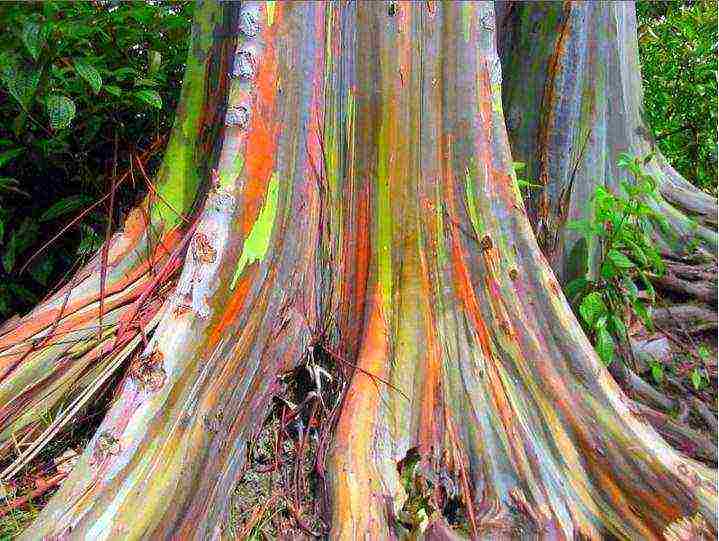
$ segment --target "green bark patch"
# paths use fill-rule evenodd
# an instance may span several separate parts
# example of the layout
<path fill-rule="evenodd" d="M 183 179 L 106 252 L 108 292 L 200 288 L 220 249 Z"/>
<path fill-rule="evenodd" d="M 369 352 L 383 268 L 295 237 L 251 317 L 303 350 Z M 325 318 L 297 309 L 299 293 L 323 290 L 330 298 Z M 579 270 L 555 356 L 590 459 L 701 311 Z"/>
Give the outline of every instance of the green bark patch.
<path fill-rule="evenodd" d="M 240 258 L 230 287 L 233 289 L 242 272 L 248 264 L 263 260 L 268 250 L 270 242 L 272 230 L 276 215 L 277 209 L 279 190 L 279 181 L 276 173 L 274 172 L 270 181 L 266 198 L 263 207 L 248 236 L 245 240 Z"/>

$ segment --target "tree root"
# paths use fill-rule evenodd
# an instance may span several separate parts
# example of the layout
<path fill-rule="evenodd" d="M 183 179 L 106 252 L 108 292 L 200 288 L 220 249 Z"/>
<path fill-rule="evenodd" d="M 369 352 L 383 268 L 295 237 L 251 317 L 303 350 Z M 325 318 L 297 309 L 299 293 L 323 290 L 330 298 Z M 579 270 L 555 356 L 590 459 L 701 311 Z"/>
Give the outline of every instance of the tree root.
<path fill-rule="evenodd" d="M 709 428 L 715 441 L 719 434 L 717 418 L 714 412 L 702 401 L 695 397 L 692 400 L 694 409 L 705 422 Z"/>
<path fill-rule="evenodd" d="M 682 262 L 670 261 L 665 261 L 666 269 L 663 275 L 655 275 L 651 277 L 652 282 L 660 289 L 673 293 L 694 298 L 702 302 L 713 305 L 717 305 L 717 275 L 716 260 L 708 264 L 702 263 L 693 265 Z"/>
<path fill-rule="evenodd" d="M 622 362 L 615 362 L 610 366 L 610 370 L 627 394 L 636 398 L 634 402 L 642 415 L 676 448 L 695 458 L 717 464 L 717 447 L 715 443 L 700 431 L 689 426 L 689 416 L 692 411 L 696 412 L 709 426 L 715 439 L 717 422 L 708 407 L 699 399 L 694 397 L 687 401 L 675 399 L 660 391 L 648 383 Z M 656 407 L 666 412 L 677 412 L 676 418 L 672 418 L 668 414 L 658 411 Z M 666 376 L 668 380 L 673 380 L 670 376 Z M 681 385 L 675 380 L 674 385 Z M 680 386 L 680 390 L 684 391 L 684 387 Z"/>
<path fill-rule="evenodd" d="M 710 283 L 694 282 L 679 278 L 679 277 L 668 274 L 661 276 L 656 276 L 652 277 L 652 282 L 659 288 L 673 293 L 690 296 L 700 301 L 715 305 L 717 301 L 717 288 Z"/>
<path fill-rule="evenodd" d="M 677 408 L 678 404 L 675 400 L 662 393 L 645 381 L 624 363 L 619 361 L 611 363 L 609 369 L 616 380 L 628 395 L 641 399 L 641 401 L 651 404 L 664 410 L 669 411 Z"/>
<path fill-rule="evenodd" d="M 678 327 L 687 332 L 694 334 L 713 330 L 717 329 L 718 322 L 717 313 L 713 310 L 705 306 L 689 304 L 677 304 L 653 309 L 651 313 L 654 324 L 660 327 L 674 328 Z"/>
<path fill-rule="evenodd" d="M 710 463 L 716 467 L 717 461 L 717 447 L 715 441 L 707 437 L 699 431 L 676 421 L 669 416 L 639 402 L 634 403 L 641 416 L 646 420 L 666 439 L 674 446 L 688 455 Z"/>

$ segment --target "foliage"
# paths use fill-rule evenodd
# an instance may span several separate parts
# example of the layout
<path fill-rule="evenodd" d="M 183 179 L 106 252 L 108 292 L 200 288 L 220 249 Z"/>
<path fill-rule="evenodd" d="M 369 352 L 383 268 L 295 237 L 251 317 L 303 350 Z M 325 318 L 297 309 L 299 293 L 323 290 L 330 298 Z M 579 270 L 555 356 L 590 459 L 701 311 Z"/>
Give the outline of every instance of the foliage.
<path fill-rule="evenodd" d="M 126 163 L 129 152 L 143 148 L 169 129 L 179 93 L 187 48 L 192 5 L 187 2 L 69 2 L 50 0 L 42 2 L 7 2 L 0 7 L 0 26 L 5 29 L 0 36 L 0 227 L 0 316 L 27 309 L 46 293 L 46 289 L 61 278 L 79 256 L 90 253 L 102 238 L 108 217 L 107 209 L 100 207 L 81 224 L 67 233 L 30 268 L 30 272 L 19 276 L 18 270 L 27 258 L 83 208 L 108 191 L 117 147 L 119 165 Z M 119 196 L 120 209 L 131 206 L 141 185 L 134 190 L 125 188 Z"/>
<path fill-rule="evenodd" d="M 640 60 L 644 85 L 644 100 L 646 120 L 655 134 L 658 147 L 676 169 L 697 186 L 715 195 L 717 188 L 717 2 L 713 0 L 684 0 L 671 2 L 637 1 L 637 7 Z"/>
<path fill-rule="evenodd" d="M 618 164 L 634 177 L 634 182 L 621 181 L 624 194 L 615 194 L 601 186 L 597 188 L 585 218 L 571 222 L 568 227 L 581 233 L 585 244 L 586 268 L 592 268 L 588 261 L 589 257 L 599 257 L 599 276 L 586 275 L 572 281 L 567 285 L 566 294 L 571 303 L 576 307 L 586 331 L 593 340 L 600 358 L 609 365 L 615 357 L 617 343 L 628 342 L 626 322 L 627 314 L 634 313 L 651 329 L 652 323 L 647 306 L 655 301 L 655 292 L 649 278 L 650 274 L 662 274 L 664 267 L 658 250 L 650 235 L 656 223 L 662 225 L 665 219 L 651 208 L 650 201 L 658 196 L 656 180 L 643 172 L 643 160 L 622 154 Z"/>
<path fill-rule="evenodd" d="M 528 179 L 523 176 L 520 176 L 520 172 L 524 170 L 526 166 L 526 164 L 522 162 L 512 162 L 512 166 L 515 177 L 516 177 L 517 185 L 521 193 L 523 198 L 527 199 L 529 190 L 537 188 L 542 188 L 540 184 L 533 183 Z"/>

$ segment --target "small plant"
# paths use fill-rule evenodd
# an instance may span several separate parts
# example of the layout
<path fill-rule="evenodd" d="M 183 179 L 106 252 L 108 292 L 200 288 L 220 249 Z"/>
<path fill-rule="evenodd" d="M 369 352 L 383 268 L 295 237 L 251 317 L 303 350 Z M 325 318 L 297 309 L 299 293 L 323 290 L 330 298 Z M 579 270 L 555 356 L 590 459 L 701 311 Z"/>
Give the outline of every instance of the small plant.
<path fill-rule="evenodd" d="M 542 185 L 534 183 L 518 174 L 525 168 L 526 164 L 523 162 L 512 162 L 513 171 L 517 179 L 517 184 L 524 199 L 525 197 L 526 199 L 528 190 L 534 188 L 541 188 Z"/>
<path fill-rule="evenodd" d="M 698 366 L 695 366 L 690 373 L 689 378 L 693 387 L 698 392 L 709 385 L 709 379 L 706 373 L 706 368 Z M 709 350 L 706 345 L 702 344 L 697 349 L 697 354 L 701 360 L 706 365 L 711 360 L 712 354 Z"/>
<path fill-rule="evenodd" d="M 621 181 L 623 194 L 616 194 L 600 185 L 589 203 L 587 218 L 571 222 L 568 227 L 581 233 L 584 250 L 581 257 L 585 275 L 571 281 L 566 288 L 566 294 L 572 305 L 577 307 L 582 322 L 603 362 L 608 365 L 614 360 L 618 343 L 628 343 L 627 320 L 630 312 L 639 317 L 648 328 L 652 327 L 648 306 L 655 302 L 655 291 L 649 279 L 650 274 L 661 275 L 664 268 L 659 252 L 650 235 L 655 225 L 666 227 L 665 219 L 648 204 L 658 196 L 656 180 L 642 170 L 652 155 L 642 159 L 622 154 L 617 164 L 634 178 L 633 182 Z M 651 368 L 655 379 L 663 379 L 663 368 L 659 366 Z M 597 276 L 591 275 L 594 268 L 599 268 Z"/>

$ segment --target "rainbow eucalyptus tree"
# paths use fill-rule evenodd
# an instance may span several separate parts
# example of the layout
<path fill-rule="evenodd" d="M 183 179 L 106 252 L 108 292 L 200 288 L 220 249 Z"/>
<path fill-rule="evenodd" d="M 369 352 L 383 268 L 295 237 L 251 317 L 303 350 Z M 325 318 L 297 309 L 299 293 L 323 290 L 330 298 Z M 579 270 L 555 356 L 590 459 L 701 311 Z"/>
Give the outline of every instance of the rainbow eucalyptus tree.
<path fill-rule="evenodd" d="M 658 232 L 657 239 L 666 255 L 676 259 L 687 255 L 686 249 L 695 237 L 709 254 L 717 254 L 717 204 L 714 198 L 695 188 L 673 169 L 657 148 L 642 113 L 642 87 L 638 55 L 637 28 L 634 1 L 560 2 L 497 2 L 498 45 L 504 70 L 503 97 L 506 124 L 514 159 L 526 164 L 526 175 L 541 188 L 531 190 L 527 209 L 540 246 L 561 281 L 568 280 L 585 271 L 596 272 L 596 268 L 584 269 L 575 255 L 581 252 L 581 233 L 565 228 L 569 222 L 586 216 L 587 203 L 599 185 L 621 193 L 620 182 L 627 176 L 617 165 L 621 153 L 642 157 L 654 155 L 645 165 L 647 172 L 658 180 L 660 199 L 647 201 L 668 221 L 668 228 Z"/>
<path fill-rule="evenodd" d="M 283 403 L 281 419 L 326 411 L 314 445 L 316 497 L 326 502 L 313 533 L 335 539 L 390 539 L 425 534 L 427 538 L 593 538 L 647 539 L 716 534 L 716 472 L 670 448 L 611 379 L 581 331 L 534 236 L 513 173 L 502 105 L 502 83 L 493 2 L 249 2 L 216 4 L 207 0 L 198 4 L 182 105 L 156 189 L 80 276 L 25 318 L 2 329 L 3 436 L 21 432 L 20 456 L 2 475 L 12 475 L 60 425 L 42 429 L 36 411 L 74 397 L 57 419 L 69 418 L 113 370 L 125 370 L 116 398 L 72 473 L 26 534 L 26 538 L 227 538 L 231 496 L 269 414 Z M 282 395 L 300 371 L 307 377 L 306 392 L 292 405 Z M 287 504 L 301 529 L 311 531 L 296 500 Z M 417 523 L 407 519 L 418 486 L 423 487 Z M 296 446 L 309 441 L 295 425 Z"/>

